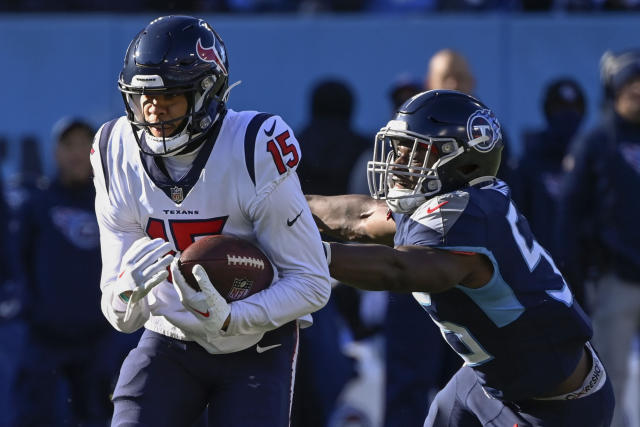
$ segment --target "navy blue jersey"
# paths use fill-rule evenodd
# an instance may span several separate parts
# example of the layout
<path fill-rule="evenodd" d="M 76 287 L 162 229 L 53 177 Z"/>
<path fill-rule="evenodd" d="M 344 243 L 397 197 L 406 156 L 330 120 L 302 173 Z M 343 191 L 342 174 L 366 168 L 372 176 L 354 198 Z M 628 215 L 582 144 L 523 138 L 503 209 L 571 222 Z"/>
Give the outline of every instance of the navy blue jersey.
<path fill-rule="evenodd" d="M 494 272 L 490 282 L 477 290 L 459 285 L 440 293 L 415 292 L 414 296 L 439 326 L 445 339 L 475 372 L 487 392 L 500 399 L 519 400 L 539 396 L 551 390 L 570 375 L 578 364 L 586 341 L 592 336 L 590 321 L 575 301 L 571 292 L 552 259 L 534 238 L 525 219 L 516 209 L 510 197 L 510 190 L 504 182 L 493 179 L 462 190 L 434 197 L 422 205 L 411 215 L 394 215 L 397 227 L 395 245 L 421 245 L 454 251 L 481 253 L 487 256 L 493 265 Z"/>
<path fill-rule="evenodd" d="M 95 284 L 100 281 L 100 257 L 98 225 L 94 211 L 95 194 L 90 181 L 83 187 L 67 188 L 56 179 L 46 188 L 40 188 L 30 191 L 18 209 L 13 222 L 11 239 L 15 250 L 10 252 L 16 273 L 25 285 L 25 314 L 30 325 L 42 334 L 58 340 L 72 341 L 83 340 L 88 336 L 97 336 L 108 333 L 109 329 L 99 310 L 100 293 Z"/>

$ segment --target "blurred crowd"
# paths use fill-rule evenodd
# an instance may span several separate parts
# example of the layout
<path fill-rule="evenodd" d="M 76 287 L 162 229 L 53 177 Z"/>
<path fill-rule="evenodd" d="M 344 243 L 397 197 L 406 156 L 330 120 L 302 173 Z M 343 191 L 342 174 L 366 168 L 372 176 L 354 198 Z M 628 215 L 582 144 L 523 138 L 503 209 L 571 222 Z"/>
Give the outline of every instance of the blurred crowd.
<path fill-rule="evenodd" d="M 138 338 L 114 332 L 100 313 L 98 229 L 93 210 L 94 197 L 89 159 L 94 126 L 81 118 L 64 118 L 53 128 L 51 145 L 57 168 L 54 177 L 44 176 L 38 142 L 31 138 L 21 140 L 21 171 L 3 183 L 4 193 L 0 200 L 0 238 L 0 341 L 7 343 L 0 351 L 0 426 L 107 425 L 110 413 L 109 397 L 121 361 Z M 640 217 L 640 202 L 635 195 L 640 183 L 640 51 L 605 52 L 599 65 L 602 84 L 600 119 L 593 129 L 583 128 L 587 102 L 583 88 L 570 76 L 556 76 L 540 93 L 540 107 L 547 122 L 542 128 L 513 133 L 507 123 L 506 149 L 499 175 L 510 185 L 514 198 L 542 246 L 553 255 L 581 304 L 592 315 L 597 346 L 613 383 L 618 403 L 614 426 L 631 426 L 624 396 L 629 370 L 628 360 L 640 328 L 640 239 L 634 220 Z M 430 400 L 462 362 L 444 343 L 437 328 L 408 294 L 364 293 L 336 283 L 330 303 L 316 314 L 314 327 L 301 331 L 301 348 L 293 410 L 295 426 L 422 426 Z M 372 150 L 373 135 L 361 135 L 352 125 L 352 114 L 357 101 L 349 82 L 329 77 L 311 88 L 309 100 L 310 121 L 295 131 L 307 160 L 298 169 L 304 193 L 322 194 L 369 193 L 364 172 Z M 639 8 L 640 1 L 564 1 L 452 0 L 376 1 L 213 0 L 180 2 L 180 10 L 249 12 L 262 11 L 339 10 L 411 8 L 415 10 L 467 10 L 478 9 L 527 10 L 556 8 L 578 10 Z M 461 53 L 445 48 L 429 59 L 424 77 L 400 73 L 388 88 L 389 116 L 412 95 L 428 89 L 456 89 L 473 95 L 476 84 L 472 67 Z M 101 10 L 99 2 L 50 2 L 34 1 L 0 2 L 1 10 Z M 120 5 L 123 10 L 153 10 L 151 1 L 113 2 L 109 10 Z M 512 159 L 510 146 L 516 139 L 523 148 L 521 157 Z"/>
<path fill-rule="evenodd" d="M 640 1 L 636 0 L 189 0 L 161 2 L 146 0 L 129 1 L 123 0 L 113 0 L 107 3 L 94 0 L 66 0 L 54 2 L 43 0 L 1 0 L 0 5 L 0 12 L 32 12 L 150 12 L 155 11 L 235 13 L 261 13 L 265 12 L 280 13 L 352 12 L 368 12 L 377 13 L 400 12 L 428 13 L 437 12 L 463 12 L 486 11 L 517 12 L 555 11 L 590 12 L 640 10 Z"/>

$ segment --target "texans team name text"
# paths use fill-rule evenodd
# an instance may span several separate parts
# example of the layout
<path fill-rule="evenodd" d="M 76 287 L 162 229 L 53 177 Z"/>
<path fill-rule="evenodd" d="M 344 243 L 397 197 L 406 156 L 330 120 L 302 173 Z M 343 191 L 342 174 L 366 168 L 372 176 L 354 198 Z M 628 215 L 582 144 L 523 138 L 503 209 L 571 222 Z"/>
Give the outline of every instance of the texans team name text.
<path fill-rule="evenodd" d="M 196 210 L 181 210 L 163 209 L 163 212 L 168 215 L 198 215 L 200 211 Z"/>

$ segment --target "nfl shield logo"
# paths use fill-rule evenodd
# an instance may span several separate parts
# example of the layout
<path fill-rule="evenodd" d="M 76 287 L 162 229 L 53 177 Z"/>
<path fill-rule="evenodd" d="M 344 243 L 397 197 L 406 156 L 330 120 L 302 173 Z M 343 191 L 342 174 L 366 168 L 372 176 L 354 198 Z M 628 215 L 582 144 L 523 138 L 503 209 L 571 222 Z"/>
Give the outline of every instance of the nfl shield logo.
<path fill-rule="evenodd" d="M 183 191 L 181 187 L 176 186 L 170 188 L 171 198 L 174 202 L 178 204 L 182 202 L 184 198 L 183 195 Z"/>
<path fill-rule="evenodd" d="M 228 294 L 229 300 L 236 300 L 244 298 L 248 294 L 254 282 L 245 278 L 235 278 L 232 286 Z"/>

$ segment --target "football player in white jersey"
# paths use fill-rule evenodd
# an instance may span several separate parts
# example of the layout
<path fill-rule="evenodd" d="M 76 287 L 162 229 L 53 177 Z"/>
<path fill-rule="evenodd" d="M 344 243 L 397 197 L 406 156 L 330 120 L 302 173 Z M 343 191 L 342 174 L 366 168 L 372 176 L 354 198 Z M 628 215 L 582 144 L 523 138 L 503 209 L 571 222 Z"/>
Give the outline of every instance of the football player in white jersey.
<path fill-rule="evenodd" d="M 298 344 L 298 327 L 311 325 L 311 313 L 324 306 L 330 295 L 329 276 L 321 241 L 295 172 L 301 157 L 299 145 L 289 126 L 278 116 L 252 111 L 235 112 L 225 106 L 229 94 L 227 53 L 220 37 L 206 21 L 188 16 L 168 16 L 155 19 L 134 38 L 128 49 L 118 83 L 128 114 L 103 125 L 96 135 L 91 157 L 95 175 L 96 209 L 100 230 L 103 268 L 101 282 L 103 314 L 116 329 L 128 333 L 145 328 L 139 344 L 124 361 L 113 396 L 114 408 L 113 425 L 175 426 L 192 424 L 208 405 L 208 425 L 241 426 L 287 426 L 289 421 Z M 191 290 L 177 268 L 179 253 L 201 236 L 223 233 L 254 241 L 267 255 L 277 271 L 270 287 L 245 299 L 227 303 L 214 288 L 202 267 L 193 269 L 203 292 Z"/>

